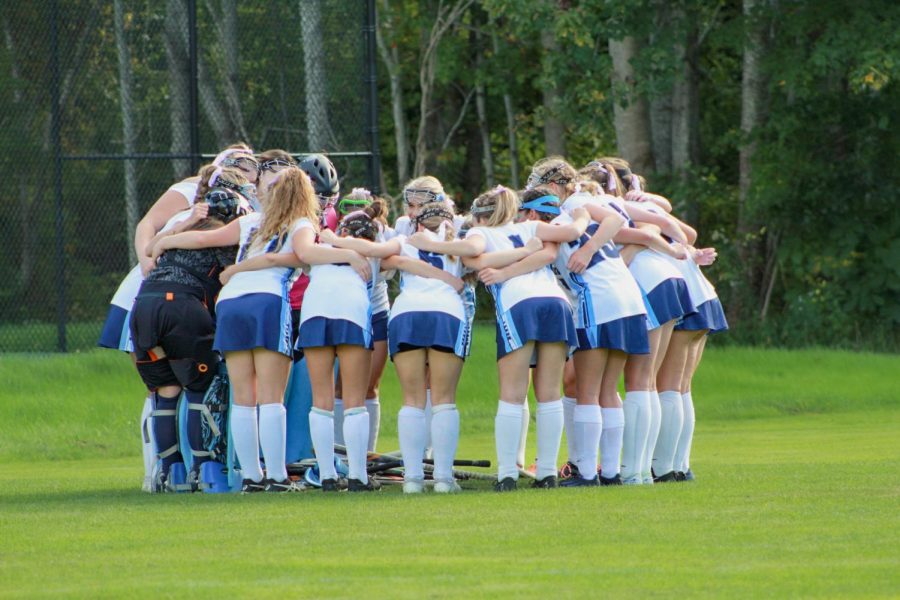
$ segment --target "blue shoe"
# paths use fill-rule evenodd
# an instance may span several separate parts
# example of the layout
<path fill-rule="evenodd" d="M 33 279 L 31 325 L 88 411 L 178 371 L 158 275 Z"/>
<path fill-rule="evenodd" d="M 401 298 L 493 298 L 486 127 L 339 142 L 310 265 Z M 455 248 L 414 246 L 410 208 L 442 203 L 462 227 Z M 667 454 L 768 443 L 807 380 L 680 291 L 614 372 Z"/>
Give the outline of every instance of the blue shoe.
<path fill-rule="evenodd" d="M 600 476 L 600 482 L 599 482 L 601 486 L 619 486 L 624 485 L 620 474 L 616 474 L 613 478 L 607 478 Z"/>
<path fill-rule="evenodd" d="M 586 479 L 580 476 L 575 476 L 562 481 L 559 484 L 560 487 L 596 487 L 600 485 L 599 476 L 596 476 L 591 479 Z"/>

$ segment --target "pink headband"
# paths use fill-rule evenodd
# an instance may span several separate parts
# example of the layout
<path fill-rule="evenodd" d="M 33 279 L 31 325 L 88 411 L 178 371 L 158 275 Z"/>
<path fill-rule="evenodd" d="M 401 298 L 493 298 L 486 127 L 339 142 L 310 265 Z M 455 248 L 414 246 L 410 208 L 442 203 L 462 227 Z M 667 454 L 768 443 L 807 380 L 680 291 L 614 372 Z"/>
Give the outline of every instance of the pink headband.
<path fill-rule="evenodd" d="M 640 181 L 637 175 L 632 173 L 631 178 L 632 189 L 636 191 L 641 192 L 643 191 L 642 188 Z"/>
<path fill-rule="evenodd" d="M 219 177 L 223 172 L 222 167 L 218 167 L 212 174 L 209 179 L 208 186 L 209 188 L 213 188 L 215 183 Z"/>

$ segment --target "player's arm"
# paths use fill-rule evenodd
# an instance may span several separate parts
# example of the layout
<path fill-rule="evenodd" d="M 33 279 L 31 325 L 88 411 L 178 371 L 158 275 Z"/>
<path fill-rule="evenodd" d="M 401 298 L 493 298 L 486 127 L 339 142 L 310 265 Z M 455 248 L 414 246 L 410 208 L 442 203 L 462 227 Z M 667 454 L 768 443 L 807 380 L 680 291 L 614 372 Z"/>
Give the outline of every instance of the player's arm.
<path fill-rule="evenodd" d="M 282 253 L 271 252 L 252 257 L 235 264 L 230 265 L 224 269 L 220 275 L 220 280 L 223 285 L 227 283 L 234 275 L 240 272 L 259 270 L 275 267 L 298 268 L 302 266 L 301 262 L 294 252 Z"/>
<path fill-rule="evenodd" d="M 301 262 L 307 265 L 319 265 L 324 264 L 347 263 L 358 273 L 363 280 L 367 281 L 371 279 L 371 268 L 368 260 L 357 252 L 347 249 L 329 247 L 316 243 L 315 238 L 316 232 L 311 228 L 306 227 L 297 231 L 292 238 L 292 249 Z"/>
<path fill-rule="evenodd" d="M 578 238 L 583 234 L 590 222 L 590 214 L 583 208 L 579 208 L 574 210 L 572 214 L 573 222 L 565 225 L 555 225 L 547 223 L 538 222 L 536 228 L 536 235 L 542 240 L 546 242 L 556 242 L 556 243 L 573 241 Z M 610 214 L 615 214 L 612 210 Z"/>
<path fill-rule="evenodd" d="M 587 242 L 569 257 L 567 268 L 574 273 L 580 273 L 584 271 L 595 253 L 607 243 L 624 227 L 626 220 L 621 214 L 611 209 L 592 203 L 587 203 L 585 208 L 592 219 L 600 225 Z"/>
<path fill-rule="evenodd" d="M 546 242 L 540 250 L 512 264 L 500 269 L 487 268 L 479 271 L 478 274 L 479 279 L 486 285 L 493 285 L 502 283 L 507 280 L 517 276 L 533 272 L 550 264 L 556 259 L 558 248 L 557 243 Z"/>
<path fill-rule="evenodd" d="M 674 217 L 670 215 L 662 215 L 656 212 L 650 211 L 640 206 L 640 203 L 634 202 L 627 202 L 627 208 L 630 216 L 633 220 L 651 224 L 658 227 L 660 231 L 675 241 L 681 243 L 687 243 L 687 237 L 685 232 Z"/>
<path fill-rule="evenodd" d="M 439 280 L 451 286 L 457 292 L 462 291 L 464 284 L 463 280 L 450 274 L 427 263 L 407 256 L 394 255 L 382 260 L 381 265 L 382 269 L 387 270 L 400 270 L 415 275 Z"/>
<path fill-rule="evenodd" d="M 429 236 L 421 232 L 414 234 L 407 239 L 407 242 L 414 247 L 423 251 L 465 258 L 477 256 L 484 253 L 486 245 L 483 236 L 476 234 L 470 234 L 466 239 L 462 240 L 444 241 L 434 240 Z"/>
<path fill-rule="evenodd" d="M 543 247 L 543 241 L 539 238 L 535 237 L 530 239 L 523 247 L 486 253 L 466 259 L 466 265 L 471 269 L 477 271 L 487 268 L 499 269 L 507 266 L 525 258 L 538 251 Z"/>
<path fill-rule="evenodd" d="M 324 230 L 319 233 L 320 241 L 331 245 L 340 248 L 352 250 L 364 256 L 383 259 L 400 253 L 400 245 L 399 241 L 394 239 L 384 242 L 376 242 L 363 239 L 348 237 L 341 237 L 329 230 Z"/>
<path fill-rule="evenodd" d="M 199 249 L 231 246 L 238 245 L 240 238 L 240 225 L 239 220 L 235 220 L 230 223 L 218 229 L 203 231 L 188 231 L 174 235 L 162 237 L 153 245 L 150 253 L 154 266 L 159 256 L 167 250 L 176 248 L 185 249 Z"/>
<path fill-rule="evenodd" d="M 134 245 L 141 267 L 142 272 L 145 276 L 155 266 L 155 262 L 146 251 L 148 245 L 155 236 L 175 214 L 189 208 L 191 199 L 187 199 L 181 193 L 170 189 L 161 196 L 148 211 L 135 228 Z"/>

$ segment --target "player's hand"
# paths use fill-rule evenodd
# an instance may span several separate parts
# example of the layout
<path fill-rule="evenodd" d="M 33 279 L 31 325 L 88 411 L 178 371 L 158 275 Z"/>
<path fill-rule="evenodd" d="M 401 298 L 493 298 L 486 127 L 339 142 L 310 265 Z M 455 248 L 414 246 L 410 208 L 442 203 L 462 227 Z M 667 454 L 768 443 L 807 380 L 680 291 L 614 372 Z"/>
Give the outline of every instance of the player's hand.
<path fill-rule="evenodd" d="M 625 200 L 629 201 L 638 202 L 646 202 L 647 199 L 643 192 L 635 190 L 629 190 L 625 195 Z"/>
<path fill-rule="evenodd" d="M 219 278 L 222 285 L 226 285 L 230 280 L 236 271 L 235 265 L 229 265 L 220 273 Z"/>
<path fill-rule="evenodd" d="M 152 256 L 152 249 L 148 247 L 148 251 L 150 254 L 143 256 L 139 257 L 139 263 L 141 270 L 142 276 L 146 278 L 149 273 L 155 268 L 156 264 L 156 258 Z"/>
<path fill-rule="evenodd" d="M 349 264 L 359 276 L 366 282 L 370 281 L 372 275 L 371 270 L 371 266 L 368 260 L 360 254 L 354 252 Z"/>
<path fill-rule="evenodd" d="M 696 263 L 700 266 L 708 266 L 714 263 L 717 257 L 717 251 L 711 247 L 709 248 L 697 249 L 693 248 L 693 257 Z"/>
<path fill-rule="evenodd" d="M 322 229 L 319 233 L 319 241 L 326 244 L 335 245 L 339 238 L 334 232 L 329 229 Z"/>
<path fill-rule="evenodd" d="M 594 253 L 589 242 L 571 255 L 567 264 L 567 268 L 572 272 L 578 274 L 583 273 L 589 264 Z"/>
<path fill-rule="evenodd" d="M 155 267 L 159 257 L 167 250 L 169 249 L 168 241 L 171 240 L 171 237 L 164 237 L 159 239 L 153 247 L 151 252 L 151 256 L 152 264 L 147 272 L 147 273 Z"/>
<path fill-rule="evenodd" d="M 209 211 L 209 205 L 205 202 L 199 202 L 193 205 L 188 221 L 191 223 L 197 223 L 208 217 Z"/>
<path fill-rule="evenodd" d="M 407 243 L 418 249 L 428 251 L 429 249 L 428 247 L 430 240 L 429 236 L 422 232 L 417 232 L 407 238 Z"/>
<path fill-rule="evenodd" d="M 465 283 L 461 278 L 452 276 L 448 282 L 453 288 L 457 293 L 461 293 L 464 289 Z"/>
<path fill-rule="evenodd" d="M 504 273 L 502 269 L 484 268 L 478 272 L 478 277 L 480 281 L 487 286 L 501 284 L 509 278 Z"/>
<path fill-rule="evenodd" d="M 543 247 L 543 241 L 539 238 L 533 237 L 524 246 L 528 253 L 532 254 L 542 249 Z"/>
<path fill-rule="evenodd" d="M 681 260 L 688 258 L 689 254 L 687 248 L 683 245 L 679 243 L 673 243 L 669 245 L 671 252 L 672 257 Z"/>

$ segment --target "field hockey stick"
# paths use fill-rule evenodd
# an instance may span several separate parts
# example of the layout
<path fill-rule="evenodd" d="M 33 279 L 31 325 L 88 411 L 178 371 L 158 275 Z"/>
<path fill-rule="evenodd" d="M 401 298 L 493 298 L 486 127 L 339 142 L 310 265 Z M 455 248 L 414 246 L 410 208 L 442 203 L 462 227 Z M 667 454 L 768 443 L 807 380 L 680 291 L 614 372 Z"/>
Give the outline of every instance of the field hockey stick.
<path fill-rule="evenodd" d="M 492 481 L 496 480 L 496 474 L 485 473 L 453 469 L 452 474 L 455 478 L 463 480 L 488 480 Z M 388 453 L 377 453 L 371 452 L 367 454 L 367 460 L 377 462 L 393 462 L 397 461 L 399 451 Z M 335 452 L 342 455 L 346 455 L 346 447 L 339 444 L 335 444 Z M 434 467 L 428 461 L 423 464 L 424 469 L 428 474 L 433 473 Z M 490 461 L 471 461 L 473 462 L 486 463 L 489 467 Z M 462 466 L 482 466 L 479 464 L 461 465 Z"/>
<path fill-rule="evenodd" d="M 482 459 L 457 459 L 453 461 L 453 466 L 460 466 L 484 468 L 490 468 L 492 464 L 490 460 Z M 376 461 L 396 460 L 401 459 L 401 454 L 399 450 L 386 453 L 367 452 L 367 460 L 371 462 Z M 335 452 L 339 454 L 346 455 L 346 447 L 337 443 L 335 446 Z M 433 459 L 423 459 L 423 463 L 427 465 L 434 465 Z"/>

